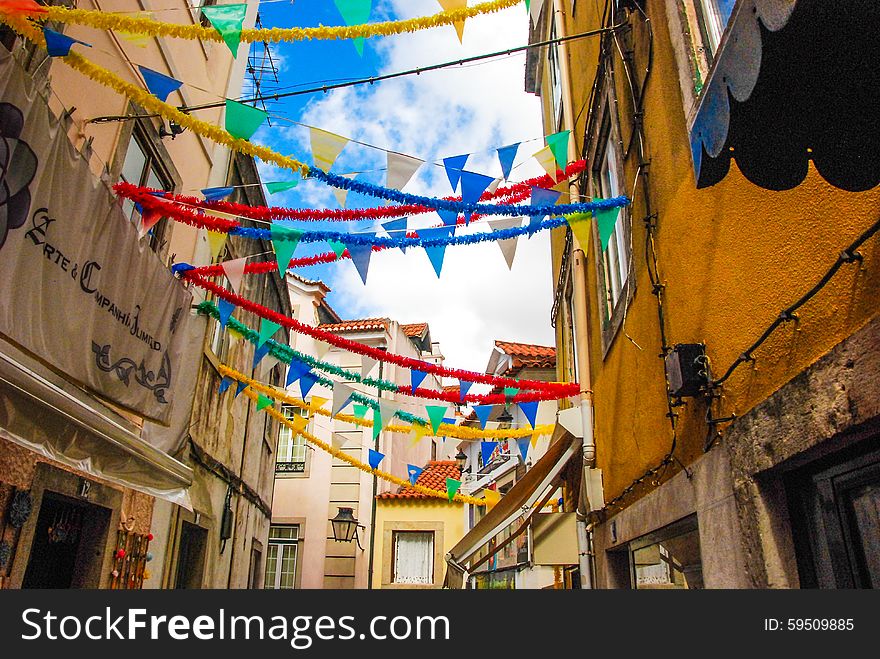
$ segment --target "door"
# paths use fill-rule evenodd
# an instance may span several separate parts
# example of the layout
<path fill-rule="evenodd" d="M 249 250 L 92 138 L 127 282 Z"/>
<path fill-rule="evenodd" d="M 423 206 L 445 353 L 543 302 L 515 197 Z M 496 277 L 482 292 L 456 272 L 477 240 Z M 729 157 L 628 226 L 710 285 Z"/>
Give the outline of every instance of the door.
<path fill-rule="evenodd" d="M 207 530 L 185 521 L 181 523 L 179 551 L 175 583 L 175 589 L 198 589 L 202 587 L 205 562 L 205 552 L 207 541 Z"/>

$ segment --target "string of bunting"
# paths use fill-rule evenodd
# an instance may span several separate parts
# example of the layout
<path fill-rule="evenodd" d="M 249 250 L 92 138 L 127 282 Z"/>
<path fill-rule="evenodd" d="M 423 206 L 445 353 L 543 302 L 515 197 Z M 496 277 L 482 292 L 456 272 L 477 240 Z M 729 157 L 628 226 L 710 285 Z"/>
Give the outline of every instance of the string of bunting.
<path fill-rule="evenodd" d="M 243 309 L 271 322 L 353 353 L 370 357 L 377 361 L 388 362 L 409 369 L 470 382 L 522 389 L 558 392 L 568 396 L 577 383 L 567 383 L 508 378 L 446 367 L 378 349 L 302 323 L 239 295 L 205 278 L 180 269 L 179 274 L 190 282 Z"/>
<path fill-rule="evenodd" d="M 238 392 L 252 390 L 286 404 L 344 422 L 367 428 L 374 428 L 374 422 L 357 415 L 350 415 L 339 412 L 334 413 L 323 408 L 326 401 L 322 399 L 319 404 L 309 403 L 274 387 L 253 379 L 224 364 L 219 364 L 218 368 L 222 376 L 238 382 L 244 385 Z M 554 425 L 540 425 L 533 428 L 505 429 L 478 429 L 467 426 L 446 423 L 441 421 L 437 425 L 434 435 L 450 437 L 467 441 L 514 439 L 533 437 L 553 433 Z M 387 420 L 382 419 L 382 428 L 390 432 L 403 434 L 414 433 L 418 436 L 429 434 L 432 423 L 416 424 L 409 426 L 390 425 Z M 224 387 L 224 391 L 229 387 Z"/>
<path fill-rule="evenodd" d="M 402 487 L 408 487 L 418 492 L 435 498 L 452 500 L 475 505 L 486 505 L 486 500 L 456 493 L 439 491 L 416 484 L 375 468 L 324 442 L 305 430 L 306 420 L 301 418 L 293 420 L 287 418 L 273 406 L 269 405 L 261 409 L 288 428 L 296 435 L 302 435 L 309 443 L 314 445 L 338 459 L 348 463 L 360 470 Z M 245 395 L 249 396 L 252 400 L 257 401 L 259 396 L 246 391 Z M 459 480 L 454 482 L 460 485 Z"/>
<path fill-rule="evenodd" d="M 261 333 L 251 328 L 232 317 L 224 319 L 216 305 L 209 301 L 202 301 L 196 308 L 197 313 L 211 317 L 225 324 L 226 328 L 231 330 L 256 346 L 266 345 L 270 346 L 268 353 L 282 363 L 289 364 L 298 362 L 338 377 L 345 381 L 354 381 L 385 391 L 421 398 L 439 400 L 455 404 L 470 403 L 487 405 L 552 400 L 569 397 L 561 394 L 536 391 L 530 392 L 520 392 L 513 396 L 507 396 L 503 394 L 471 394 L 457 395 L 453 392 L 435 390 L 401 385 L 387 380 L 372 378 L 313 357 L 270 339 L 263 341 Z M 333 388 L 333 381 L 318 378 L 317 382 L 329 388 Z M 366 398 L 362 402 L 375 409 L 379 404 L 374 400 Z M 411 422 L 428 423 L 425 419 L 417 417 L 410 418 L 400 417 Z M 573 384 L 571 395 L 577 395 L 577 386 Z"/>

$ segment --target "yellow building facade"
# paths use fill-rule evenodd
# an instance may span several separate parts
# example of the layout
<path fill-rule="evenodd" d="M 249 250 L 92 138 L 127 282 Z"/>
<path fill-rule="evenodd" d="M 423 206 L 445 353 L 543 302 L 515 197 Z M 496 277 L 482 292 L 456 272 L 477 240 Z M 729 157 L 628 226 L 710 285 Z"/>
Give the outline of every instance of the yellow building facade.
<path fill-rule="evenodd" d="M 778 44 L 792 43 L 806 49 L 815 3 L 731 2 L 696 0 L 591 3 L 546 0 L 530 42 L 593 33 L 533 49 L 527 62 L 526 85 L 542 97 L 546 134 L 571 130 L 569 160 L 586 160 L 584 174 L 557 189 L 586 199 L 624 195 L 633 201 L 620 215 L 605 249 L 595 221 L 586 246 L 566 229 L 553 232 L 552 255 L 559 379 L 582 381 L 587 372 L 593 401 L 597 467 L 603 471 L 604 498 L 589 517 L 594 553 L 594 587 L 756 587 L 857 586 L 871 584 L 870 550 L 879 540 L 865 530 L 859 507 L 876 494 L 876 477 L 840 506 L 836 521 L 813 514 L 836 478 L 877 464 L 875 373 L 878 362 L 878 244 L 875 236 L 880 192 L 856 170 L 851 179 L 818 171 L 811 147 L 764 164 L 748 132 L 764 98 L 780 102 L 770 71 L 785 70 Z M 724 151 L 710 158 L 698 132 L 722 125 L 729 114 Z M 696 362 L 697 392 L 678 396 L 674 362 L 679 354 L 684 369 Z M 753 56 L 753 96 L 735 87 L 745 54 Z M 577 328 L 578 276 L 585 282 L 587 327 Z M 712 107 L 722 78 L 731 89 L 724 108 Z M 806 173 L 798 181 L 782 171 L 798 157 Z M 815 546 L 815 528 L 826 528 L 831 549 Z M 816 287 L 815 293 L 791 315 L 779 315 Z M 677 345 L 704 347 L 698 357 Z M 786 3 L 789 17 L 771 13 Z"/>

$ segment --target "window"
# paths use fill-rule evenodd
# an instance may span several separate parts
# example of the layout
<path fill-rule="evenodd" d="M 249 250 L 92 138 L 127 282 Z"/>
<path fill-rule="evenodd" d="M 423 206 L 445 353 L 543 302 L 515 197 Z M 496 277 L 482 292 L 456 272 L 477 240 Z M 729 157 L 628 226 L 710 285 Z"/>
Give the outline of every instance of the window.
<path fill-rule="evenodd" d="M 694 73 L 694 87 L 697 94 L 701 91 L 731 15 L 735 0 L 686 0 L 683 4 L 684 11 L 691 42 Z"/>
<path fill-rule="evenodd" d="M 279 435 L 275 469 L 276 473 L 305 473 L 307 449 L 304 437 L 300 433 L 294 437 L 291 429 L 287 426 L 282 424 Z M 301 416 L 308 418 L 309 410 L 305 409 L 300 410 L 289 405 L 283 405 L 282 412 L 287 419 L 293 419 L 297 410 Z"/>
<path fill-rule="evenodd" d="M 168 191 L 172 191 L 174 187 L 167 171 L 158 158 L 147 145 L 148 143 L 140 128 L 135 127 L 126 151 L 120 176 L 120 180 L 136 185 Z M 159 253 L 165 245 L 164 237 L 166 230 L 167 220 L 163 218 L 150 229 L 150 248 L 155 252 Z M 124 199 L 122 204 L 123 214 L 134 223 L 139 225 L 141 217 L 132 201 Z"/>
<path fill-rule="evenodd" d="M 631 564 L 632 586 L 637 589 L 703 589 L 703 583 L 699 536 L 696 517 L 692 516 L 650 535 L 630 543 L 629 547 Z"/>
<path fill-rule="evenodd" d="M 433 563 L 434 555 L 434 532 L 394 531 L 393 583 L 404 584 L 422 584 L 429 585 L 434 583 L 434 567 Z"/>
<path fill-rule="evenodd" d="M 600 273 L 603 285 L 601 293 L 604 297 L 604 320 L 606 326 L 610 324 L 619 302 L 626 291 L 630 262 L 630 245 L 623 218 L 626 212 L 622 208 L 618 213 L 617 222 L 606 249 L 600 258 Z M 610 115 L 606 112 L 600 133 L 600 137 L 593 162 L 593 189 L 596 196 L 603 198 L 615 197 L 623 194 L 622 171 L 619 147 L 611 127 Z"/>
<path fill-rule="evenodd" d="M 551 87 L 551 97 L 556 129 L 558 130 L 562 123 L 562 84 L 558 44 L 552 42 L 548 47 L 549 71 Z M 557 38 L 555 22 L 551 20 L 550 40 Z"/>
<path fill-rule="evenodd" d="M 219 320 L 215 319 L 213 325 L 210 348 L 220 361 L 226 363 L 230 344 L 230 335 L 222 325 Z M 231 292 L 232 288 L 225 276 L 220 275 L 216 283 Z M 214 299 L 215 304 L 218 299 Z"/>
<path fill-rule="evenodd" d="M 296 581 L 299 539 L 299 525 L 272 525 L 270 528 L 266 561 L 264 589 L 292 589 L 296 587 Z"/>

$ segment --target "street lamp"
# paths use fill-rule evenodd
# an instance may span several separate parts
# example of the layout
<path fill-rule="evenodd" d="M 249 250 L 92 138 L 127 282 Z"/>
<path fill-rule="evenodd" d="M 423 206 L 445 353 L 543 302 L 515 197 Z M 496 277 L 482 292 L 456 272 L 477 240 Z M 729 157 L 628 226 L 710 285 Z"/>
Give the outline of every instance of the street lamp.
<path fill-rule="evenodd" d="M 458 452 L 454 457 L 455 460 L 460 473 L 464 472 L 465 467 L 468 457 L 460 448 Z"/>
<path fill-rule="evenodd" d="M 353 515 L 353 508 L 349 507 L 339 507 L 337 515 L 330 520 L 333 532 L 333 539 L 338 542 L 349 542 L 354 538 L 357 542 L 358 546 L 363 552 L 363 547 L 361 547 L 357 533 L 358 528 L 364 528 Z"/>

